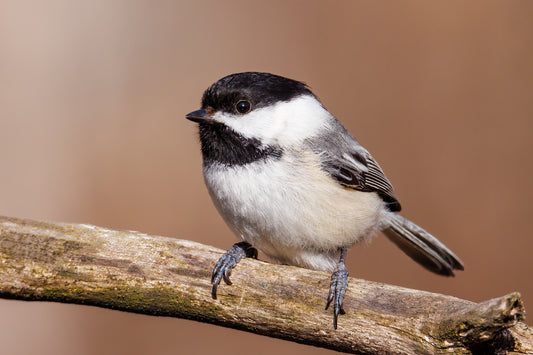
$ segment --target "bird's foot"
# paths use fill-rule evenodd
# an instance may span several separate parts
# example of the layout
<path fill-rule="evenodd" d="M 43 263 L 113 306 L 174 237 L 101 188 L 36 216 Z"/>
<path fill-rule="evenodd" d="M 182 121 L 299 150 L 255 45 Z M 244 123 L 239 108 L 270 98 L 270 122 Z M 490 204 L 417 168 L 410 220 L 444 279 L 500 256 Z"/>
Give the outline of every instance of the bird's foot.
<path fill-rule="evenodd" d="M 224 280 L 226 284 L 231 285 L 232 283 L 229 278 L 233 269 L 242 258 L 249 257 L 257 258 L 258 253 L 257 249 L 253 248 L 252 245 L 246 242 L 240 242 L 233 245 L 233 247 L 226 252 L 224 254 L 218 261 L 213 270 L 211 281 L 213 285 L 212 290 L 212 298 L 217 299 L 217 289 L 222 279 Z"/>
<path fill-rule="evenodd" d="M 332 274 L 329 294 L 327 299 L 327 303 L 325 309 L 327 310 L 331 303 L 333 302 L 334 317 L 333 322 L 334 329 L 337 329 L 337 320 L 339 314 L 345 314 L 343 307 L 343 302 L 348 283 L 348 271 L 343 260 L 341 260 L 337 265 Z"/>

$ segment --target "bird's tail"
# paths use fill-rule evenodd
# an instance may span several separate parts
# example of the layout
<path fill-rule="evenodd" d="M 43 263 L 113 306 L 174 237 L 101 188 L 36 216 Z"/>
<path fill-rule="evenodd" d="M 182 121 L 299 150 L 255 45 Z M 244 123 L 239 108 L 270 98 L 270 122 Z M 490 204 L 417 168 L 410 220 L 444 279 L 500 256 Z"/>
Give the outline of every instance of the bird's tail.
<path fill-rule="evenodd" d="M 388 225 L 383 231 L 386 236 L 411 258 L 429 270 L 438 274 L 446 276 L 454 276 L 453 270 L 464 270 L 463 264 L 459 258 L 442 243 L 440 241 L 420 227 L 396 213 L 391 212 L 388 216 Z"/>

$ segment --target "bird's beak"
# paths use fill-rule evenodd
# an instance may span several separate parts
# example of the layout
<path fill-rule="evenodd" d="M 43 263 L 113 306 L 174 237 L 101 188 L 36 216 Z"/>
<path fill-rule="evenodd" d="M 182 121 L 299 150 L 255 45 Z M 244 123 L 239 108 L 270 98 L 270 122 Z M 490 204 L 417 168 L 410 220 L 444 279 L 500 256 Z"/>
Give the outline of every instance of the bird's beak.
<path fill-rule="evenodd" d="M 207 120 L 205 119 L 210 119 L 210 115 L 207 113 L 205 109 L 201 109 L 192 112 L 186 115 L 186 119 L 196 122 L 201 122 Z"/>

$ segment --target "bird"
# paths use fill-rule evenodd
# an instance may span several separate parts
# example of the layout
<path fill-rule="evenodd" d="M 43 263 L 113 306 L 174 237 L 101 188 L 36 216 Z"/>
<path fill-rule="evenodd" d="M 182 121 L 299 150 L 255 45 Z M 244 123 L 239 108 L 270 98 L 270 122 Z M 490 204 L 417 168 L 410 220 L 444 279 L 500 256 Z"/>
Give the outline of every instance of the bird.
<path fill-rule="evenodd" d="M 186 119 L 198 123 L 204 180 L 214 205 L 228 226 L 240 240 L 222 255 L 214 267 L 211 278 L 213 299 L 217 299 L 217 290 L 222 280 L 231 286 L 230 274 L 242 258 L 257 258 L 259 250 L 270 258 L 283 264 L 332 272 L 325 310 L 333 303 L 333 327 L 337 330 L 339 314 L 345 314 L 343 304 L 348 282 L 348 271 L 345 264 L 348 249 L 356 243 L 367 240 L 380 231 L 412 259 L 434 273 L 446 276 L 454 276 L 454 270 L 465 270 L 462 261 L 439 240 L 414 223 L 399 215 L 401 206 L 394 189 L 375 159 L 325 107 L 306 83 L 273 74 L 260 72 L 243 72 L 225 76 L 206 89 L 201 99 L 201 108 L 186 115 Z"/>

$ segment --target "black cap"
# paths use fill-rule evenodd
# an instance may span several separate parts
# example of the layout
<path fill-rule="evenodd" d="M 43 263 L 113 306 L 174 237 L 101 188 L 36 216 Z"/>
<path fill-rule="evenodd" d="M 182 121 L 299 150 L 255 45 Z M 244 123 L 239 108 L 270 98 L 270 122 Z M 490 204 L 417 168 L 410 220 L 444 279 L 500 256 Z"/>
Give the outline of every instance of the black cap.
<path fill-rule="evenodd" d="M 236 104 L 241 101 L 248 101 L 251 105 L 251 109 L 263 107 L 282 101 L 289 101 L 294 98 L 303 95 L 313 95 L 305 83 L 279 76 L 267 73 L 255 72 L 244 72 L 229 75 L 221 79 L 215 83 L 205 91 L 202 100 L 202 109 L 206 109 L 210 108 L 216 111 L 222 111 L 232 113 L 238 113 Z"/>

